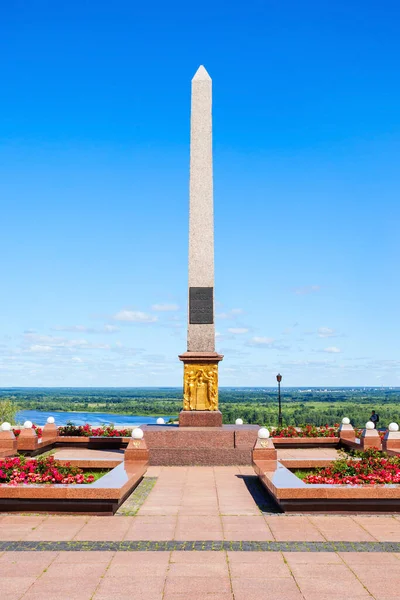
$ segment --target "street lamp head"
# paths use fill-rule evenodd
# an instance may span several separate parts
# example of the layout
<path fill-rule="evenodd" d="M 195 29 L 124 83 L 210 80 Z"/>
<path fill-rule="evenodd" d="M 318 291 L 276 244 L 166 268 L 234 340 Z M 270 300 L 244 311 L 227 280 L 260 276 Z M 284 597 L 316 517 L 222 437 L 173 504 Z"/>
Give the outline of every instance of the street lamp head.
<path fill-rule="evenodd" d="M 278 383 L 280 383 L 282 379 L 282 375 L 280 374 L 279 373 L 276 377 Z"/>

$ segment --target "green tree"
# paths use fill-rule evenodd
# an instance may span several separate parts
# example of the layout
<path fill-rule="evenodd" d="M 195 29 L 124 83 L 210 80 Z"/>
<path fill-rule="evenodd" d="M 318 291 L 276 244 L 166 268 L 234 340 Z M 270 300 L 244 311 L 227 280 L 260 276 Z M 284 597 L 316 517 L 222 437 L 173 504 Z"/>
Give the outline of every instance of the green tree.
<path fill-rule="evenodd" d="M 6 421 L 12 424 L 15 424 L 16 415 L 18 408 L 13 400 L 8 398 L 0 400 L 0 424 Z"/>

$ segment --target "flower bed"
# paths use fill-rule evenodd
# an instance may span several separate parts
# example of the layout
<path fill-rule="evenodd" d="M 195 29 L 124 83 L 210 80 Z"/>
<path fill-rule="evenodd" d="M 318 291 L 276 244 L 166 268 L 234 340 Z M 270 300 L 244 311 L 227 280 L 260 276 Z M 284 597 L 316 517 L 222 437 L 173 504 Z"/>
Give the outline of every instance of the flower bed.
<path fill-rule="evenodd" d="M 32 427 L 36 432 L 36 433 L 39 439 L 40 438 L 42 437 L 42 428 L 37 426 L 34 424 L 33 423 Z M 16 438 L 17 437 L 20 435 L 20 434 L 22 430 L 18 428 L 16 430 L 14 427 L 13 432 Z"/>
<path fill-rule="evenodd" d="M 362 429 L 355 429 L 355 436 L 357 439 L 361 439 L 362 434 L 364 430 Z M 385 430 L 378 430 L 378 433 L 382 441 L 384 439 L 385 435 L 388 432 Z"/>
<path fill-rule="evenodd" d="M 77 426 L 70 422 L 58 428 L 58 435 L 62 437 L 115 437 L 113 438 L 122 437 L 131 437 L 131 429 L 116 429 L 112 426 L 92 427 L 89 423 L 82 426 Z"/>
<path fill-rule="evenodd" d="M 62 466 L 56 462 L 53 456 L 35 459 L 28 459 L 21 456 L 4 459 L 0 464 L 0 483 L 5 483 L 10 485 L 25 484 L 87 484 L 92 483 L 96 478 L 92 475 L 85 475 L 81 469 L 77 467 L 73 467 L 68 463 Z"/>
<path fill-rule="evenodd" d="M 384 453 L 372 448 L 362 452 L 355 452 L 353 457 L 347 457 L 334 461 L 331 465 L 305 477 L 303 481 L 309 484 L 336 484 L 359 485 L 396 484 L 400 483 L 400 457 L 389 457 Z"/>
<path fill-rule="evenodd" d="M 318 427 L 313 425 L 307 425 L 297 428 L 293 426 L 283 427 L 279 427 L 273 430 L 270 435 L 274 438 L 318 438 L 322 437 L 327 438 L 334 438 L 339 436 L 339 425 L 335 424 L 334 426 L 329 426 L 327 425 Z"/>

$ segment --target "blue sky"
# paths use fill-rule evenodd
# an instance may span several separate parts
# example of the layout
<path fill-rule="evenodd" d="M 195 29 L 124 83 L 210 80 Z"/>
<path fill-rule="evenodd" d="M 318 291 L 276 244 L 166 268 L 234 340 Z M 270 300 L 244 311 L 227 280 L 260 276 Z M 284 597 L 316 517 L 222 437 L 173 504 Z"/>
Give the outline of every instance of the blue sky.
<path fill-rule="evenodd" d="M 39 1 L 5 3 L 0 24 L 0 196 L 1 224 L 0 247 L 0 386 L 180 386 L 183 369 L 177 358 L 186 345 L 187 241 L 190 79 L 202 63 L 213 78 L 217 347 L 226 356 L 220 368 L 220 384 L 227 386 L 274 385 L 276 372 L 281 371 L 285 385 L 324 386 L 361 385 L 400 385 L 400 368 L 398 300 L 400 146 L 398 2 L 338 1 L 333 3 L 285 1 L 205 2 L 199 5 L 154 2 L 146 7 L 127 1 L 71 1 L 63 6 Z"/>

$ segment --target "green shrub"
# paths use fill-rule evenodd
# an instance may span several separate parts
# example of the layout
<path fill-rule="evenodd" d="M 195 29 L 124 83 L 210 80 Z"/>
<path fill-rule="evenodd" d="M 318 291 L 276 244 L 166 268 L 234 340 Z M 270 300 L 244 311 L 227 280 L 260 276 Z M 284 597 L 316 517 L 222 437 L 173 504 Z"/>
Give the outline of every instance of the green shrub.
<path fill-rule="evenodd" d="M 0 400 L 0 424 L 6 421 L 12 424 L 15 424 L 16 415 L 18 408 L 13 400 L 5 398 Z"/>

